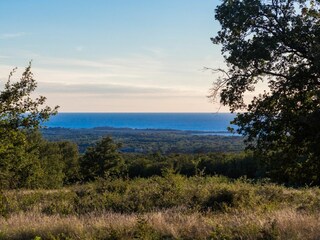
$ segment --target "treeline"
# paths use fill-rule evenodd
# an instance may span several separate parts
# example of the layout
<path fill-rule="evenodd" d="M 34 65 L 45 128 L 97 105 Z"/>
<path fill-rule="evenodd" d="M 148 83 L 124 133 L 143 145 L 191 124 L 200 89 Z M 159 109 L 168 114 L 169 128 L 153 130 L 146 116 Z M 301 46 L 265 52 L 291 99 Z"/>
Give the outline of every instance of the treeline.
<path fill-rule="evenodd" d="M 245 176 L 251 178 L 258 178 L 263 177 L 263 171 L 255 157 L 250 153 L 218 153 L 196 154 L 171 154 L 165 155 L 160 153 L 146 154 L 130 154 L 120 153 L 116 150 L 122 145 L 114 143 L 110 137 L 102 138 L 94 147 L 89 147 L 85 154 L 81 157 L 80 164 L 83 169 L 82 173 L 85 180 L 91 180 L 98 177 L 130 177 L 128 178 L 160 176 L 168 172 L 176 173 L 187 176 L 204 175 L 223 175 L 232 178 L 236 178 Z"/>
<path fill-rule="evenodd" d="M 165 130 L 153 129 L 138 129 L 122 128 L 100 127 L 99 128 L 85 129 L 50 128 L 40 129 L 45 139 L 52 141 L 59 141 L 63 139 L 69 141 L 75 142 L 79 147 L 80 153 L 84 153 L 89 146 L 93 146 L 95 142 L 105 136 L 111 136 L 115 141 L 123 143 L 120 149 L 121 152 L 132 153 L 143 153 L 145 154 L 161 152 L 162 154 L 183 153 L 191 154 L 198 153 L 223 152 L 240 152 L 244 150 L 245 146 L 243 142 L 243 137 L 239 136 L 215 135 L 209 135 L 213 133 L 206 133 L 194 131 Z"/>
<path fill-rule="evenodd" d="M 28 132 L 18 131 L 15 132 L 11 131 L 13 135 L 11 140 L 12 144 L 5 149 L 0 150 L 0 156 L 1 160 L 0 169 L 0 185 L 1 189 L 25 188 L 44 188 L 51 189 L 73 184 L 78 183 L 83 183 L 100 178 L 110 177 L 113 178 L 128 178 L 160 176 L 167 172 L 172 172 L 181 174 L 187 176 L 192 176 L 200 174 L 207 175 L 224 175 L 233 178 L 244 176 L 251 178 L 260 177 L 258 163 L 250 153 L 219 153 L 197 154 L 171 154 L 165 155 L 160 153 L 142 154 L 120 153 L 121 144 L 113 141 L 111 137 L 106 137 L 97 141 L 95 145 L 88 147 L 84 154 L 80 154 L 77 145 L 69 141 L 50 142 L 42 137 L 41 133 L 33 131 Z"/>
<path fill-rule="evenodd" d="M 78 181 L 80 176 L 79 159 L 78 149 L 76 144 L 67 141 L 55 142 L 49 142 L 43 139 L 41 135 L 37 132 L 24 133 L 23 131 L 10 131 L 9 134 L 10 142 L 6 145 L 1 145 L 0 154 L 0 189 L 15 188 L 55 188 Z"/>
<path fill-rule="evenodd" d="M 127 174 L 130 178 L 141 177 L 150 177 L 155 175 L 160 176 L 166 174 L 168 171 L 186 176 L 207 175 L 222 175 L 231 178 L 247 177 L 250 178 L 260 178 L 264 177 L 264 172 L 258 161 L 254 157 L 251 153 L 247 152 L 247 153 L 241 152 L 243 153 L 219 153 L 197 154 L 178 154 L 162 155 L 158 153 L 147 155 L 124 155 L 126 166 L 127 164 Z"/>

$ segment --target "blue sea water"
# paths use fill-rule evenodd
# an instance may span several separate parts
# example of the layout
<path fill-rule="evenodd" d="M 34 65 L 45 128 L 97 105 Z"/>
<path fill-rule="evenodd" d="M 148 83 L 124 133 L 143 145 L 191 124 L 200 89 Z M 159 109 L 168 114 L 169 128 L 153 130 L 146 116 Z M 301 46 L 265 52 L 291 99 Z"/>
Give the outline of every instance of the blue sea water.
<path fill-rule="evenodd" d="M 45 124 L 48 127 L 79 128 L 109 127 L 122 128 L 145 129 L 165 129 L 182 130 L 201 131 L 220 132 L 227 131 L 227 127 L 230 126 L 230 122 L 236 115 L 229 113 L 60 113 L 55 116 L 51 117 L 50 121 Z"/>

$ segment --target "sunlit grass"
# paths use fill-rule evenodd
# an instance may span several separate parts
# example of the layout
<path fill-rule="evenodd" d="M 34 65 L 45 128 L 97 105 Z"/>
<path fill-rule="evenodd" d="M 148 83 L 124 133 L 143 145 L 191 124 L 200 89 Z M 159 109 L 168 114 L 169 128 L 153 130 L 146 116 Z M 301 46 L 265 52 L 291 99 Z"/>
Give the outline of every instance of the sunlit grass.
<path fill-rule="evenodd" d="M 100 213 L 93 213 L 81 216 L 69 215 L 71 216 L 49 215 L 31 212 L 14 214 L 7 218 L 1 218 L 0 223 L 1 239 L 32 239 L 38 236 L 44 239 L 71 239 L 127 239 L 134 238 L 138 236 L 142 238 L 149 236 L 156 239 L 160 238 L 185 239 L 222 239 L 319 239 L 320 217 L 320 213 L 304 213 L 288 209 L 284 209 L 262 214 L 258 214 L 251 211 L 245 211 L 236 213 L 202 213 L 196 212 L 188 213 L 174 209 L 141 214 L 125 214 L 108 212 Z"/>
<path fill-rule="evenodd" d="M 318 188 L 307 188 L 295 189 L 263 182 L 254 183 L 245 179 L 233 181 L 223 177 L 186 177 L 169 173 L 164 177 L 155 177 L 147 179 L 114 179 L 100 180 L 94 183 L 66 188 L 58 190 L 23 190 L 5 191 L 0 194 L 0 239 L 64 239 L 236 239 L 320 239 L 320 192 Z"/>

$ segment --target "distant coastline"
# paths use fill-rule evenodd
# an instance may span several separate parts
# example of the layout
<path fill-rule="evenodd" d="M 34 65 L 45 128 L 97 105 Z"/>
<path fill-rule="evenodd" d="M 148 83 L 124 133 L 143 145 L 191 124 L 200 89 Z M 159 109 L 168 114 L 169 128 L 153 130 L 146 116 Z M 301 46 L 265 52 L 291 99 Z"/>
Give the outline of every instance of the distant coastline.
<path fill-rule="evenodd" d="M 165 130 L 198 131 L 196 132 L 200 134 L 210 134 L 215 133 L 230 134 L 227 129 L 230 125 L 230 121 L 232 121 L 236 114 L 226 113 L 60 113 L 51 118 L 50 121 L 45 123 L 45 126 L 52 128 L 57 127 L 76 129 L 83 128 L 95 128 L 104 127 L 119 128 L 142 129 Z"/>
<path fill-rule="evenodd" d="M 82 128 L 77 128 L 55 127 L 46 127 L 45 130 L 48 131 L 66 131 L 70 130 L 71 131 L 76 130 L 88 132 L 92 131 L 93 132 L 124 132 L 128 133 L 133 132 L 137 133 L 142 132 L 165 133 L 169 133 L 180 134 L 198 136 L 241 136 L 238 134 L 234 134 L 228 131 L 206 131 L 188 130 L 166 129 L 155 129 L 147 128 L 141 129 L 125 127 L 126 128 L 122 128 L 107 126 L 103 126 L 105 127 Z"/>

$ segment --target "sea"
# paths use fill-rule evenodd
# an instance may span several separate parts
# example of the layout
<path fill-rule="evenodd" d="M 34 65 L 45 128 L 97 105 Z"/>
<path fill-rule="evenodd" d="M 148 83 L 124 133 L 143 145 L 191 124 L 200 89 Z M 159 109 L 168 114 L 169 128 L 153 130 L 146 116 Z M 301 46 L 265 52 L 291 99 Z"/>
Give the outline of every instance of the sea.
<path fill-rule="evenodd" d="M 50 127 L 73 128 L 71 129 L 86 128 L 109 127 L 118 128 L 149 129 L 168 129 L 173 130 L 196 131 L 210 133 L 227 133 L 227 127 L 230 126 L 230 122 L 235 116 L 235 114 L 227 113 L 60 113 L 50 118 L 49 122 L 45 122 L 45 126 Z"/>

